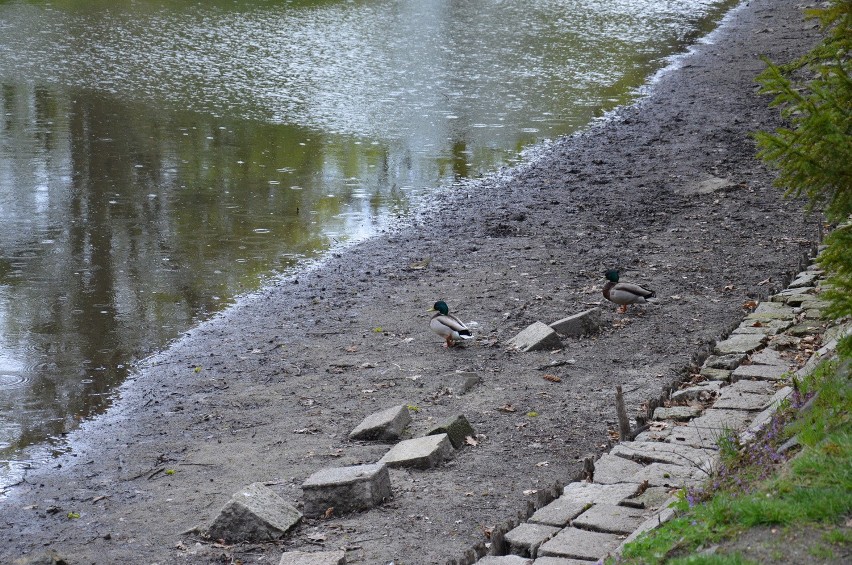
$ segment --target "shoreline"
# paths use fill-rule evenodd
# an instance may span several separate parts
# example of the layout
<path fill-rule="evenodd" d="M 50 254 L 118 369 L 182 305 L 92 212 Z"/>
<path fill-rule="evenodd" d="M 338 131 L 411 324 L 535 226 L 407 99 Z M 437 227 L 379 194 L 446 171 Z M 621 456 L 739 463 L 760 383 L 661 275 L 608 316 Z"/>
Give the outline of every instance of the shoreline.
<path fill-rule="evenodd" d="M 818 239 L 818 229 L 803 215 L 801 202 L 785 201 L 771 183 L 773 174 L 756 161 L 748 132 L 778 126 L 777 112 L 753 94 L 759 47 L 781 62 L 804 50 L 815 38 L 793 3 L 763 0 L 733 7 L 716 42 L 696 45 L 680 67 L 660 77 L 650 93 L 609 120 L 549 144 L 533 162 L 486 178 L 479 187 L 440 194 L 406 226 L 332 254 L 318 266 L 256 293 L 190 331 L 164 351 L 146 360 L 107 413 L 70 434 L 74 452 L 55 460 L 62 468 L 40 469 L 10 491 L 0 524 L 4 561 L 51 547 L 72 562 L 207 563 L 221 555 L 275 558 L 284 549 L 348 547 L 347 562 L 441 563 L 484 540 L 483 531 L 511 518 L 527 505 L 525 490 L 545 489 L 576 476 L 586 455 L 599 453 L 615 416 L 611 389 L 622 384 L 630 413 L 681 377 L 694 358 L 741 319 L 743 302 L 780 289 Z M 304 522 L 278 544 L 222 548 L 181 533 L 213 517 L 234 491 L 254 481 L 267 481 L 288 503 L 297 504 L 303 480 L 319 468 L 374 462 L 391 446 L 348 441 L 347 434 L 367 414 L 400 403 L 418 406 L 411 429 L 413 436 L 447 416 L 463 412 L 483 438 L 441 468 L 428 471 L 391 471 L 395 499 L 367 513 Z M 603 269 L 621 267 L 624 277 L 656 287 L 665 304 L 626 320 L 602 303 L 604 331 L 588 339 L 565 339 L 561 351 L 520 354 L 504 350 L 505 342 L 533 321 L 551 322 L 599 303 Z M 429 331 L 426 309 L 441 297 L 464 319 L 480 322 L 476 346 L 447 352 Z M 475 371 L 484 381 L 464 396 L 446 395 L 443 379 L 457 370 Z M 563 383 L 546 382 L 539 367 L 552 367 Z M 174 475 L 150 474 L 162 466 L 175 469 Z M 413 270 L 412 263 L 429 259 L 428 267 Z M 499 412 L 509 403 L 517 412 Z"/>

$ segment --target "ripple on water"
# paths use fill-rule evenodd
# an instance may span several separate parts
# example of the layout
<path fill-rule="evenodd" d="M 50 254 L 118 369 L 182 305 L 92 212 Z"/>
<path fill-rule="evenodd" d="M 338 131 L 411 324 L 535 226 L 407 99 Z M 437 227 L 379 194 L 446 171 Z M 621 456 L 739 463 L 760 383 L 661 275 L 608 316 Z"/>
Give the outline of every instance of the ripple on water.
<path fill-rule="evenodd" d="M 8 390 L 25 387 L 29 379 L 22 375 L 18 374 L 0 373 L 0 390 Z"/>

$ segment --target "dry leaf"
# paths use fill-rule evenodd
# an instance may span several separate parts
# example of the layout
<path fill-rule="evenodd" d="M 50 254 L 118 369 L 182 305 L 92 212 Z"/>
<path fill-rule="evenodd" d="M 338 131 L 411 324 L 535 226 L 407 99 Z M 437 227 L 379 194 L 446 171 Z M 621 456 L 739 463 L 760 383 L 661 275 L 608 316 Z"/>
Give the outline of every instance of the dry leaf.
<path fill-rule="evenodd" d="M 561 382 L 561 378 L 555 375 L 551 374 L 547 374 L 543 376 L 545 380 L 556 383 Z"/>
<path fill-rule="evenodd" d="M 357 352 L 359 349 L 360 348 L 356 345 L 349 345 L 351 346 L 348 346 L 344 349 L 348 352 L 351 353 Z"/>
<path fill-rule="evenodd" d="M 492 528 L 483 528 L 483 532 L 484 536 L 488 539 L 491 539 L 492 532 Z"/>
<path fill-rule="evenodd" d="M 478 445 L 478 443 L 473 437 L 469 436 L 465 437 L 465 442 L 467 445 L 476 446 Z"/>
<path fill-rule="evenodd" d="M 332 517 L 334 511 L 334 507 L 330 507 L 324 512 L 323 517 L 326 519 L 328 519 Z"/>
<path fill-rule="evenodd" d="M 500 411 L 509 413 L 516 412 L 516 410 L 512 405 L 507 403 L 499 408 L 497 409 Z"/>
<path fill-rule="evenodd" d="M 545 467 L 549 465 L 549 462 L 547 461 L 544 461 L 536 463 L 536 467 Z"/>
<path fill-rule="evenodd" d="M 537 489 L 528 489 L 523 491 L 523 494 L 527 496 L 538 493 Z"/>
<path fill-rule="evenodd" d="M 771 282 L 771 277 L 757 283 L 757 286 L 762 286 L 767 284 Z"/>
<path fill-rule="evenodd" d="M 754 300 L 749 300 L 745 302 L 744 302 L 742 306 L 743 309 L 748 310 L 753 310 L 758 306 L 758 302 Z"/>

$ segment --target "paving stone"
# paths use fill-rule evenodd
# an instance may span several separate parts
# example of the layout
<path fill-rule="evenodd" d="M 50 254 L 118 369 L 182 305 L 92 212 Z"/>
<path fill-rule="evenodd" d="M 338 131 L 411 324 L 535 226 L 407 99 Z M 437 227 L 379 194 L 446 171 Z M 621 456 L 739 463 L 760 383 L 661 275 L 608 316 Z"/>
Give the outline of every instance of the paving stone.
<path fill-rule="evenodd" d="M 716 381 L 708 381 L 680 390 L 674 392 L 671 396 L 671 400 L 676 401 L 699 400 L 709 400 L 716 396 L 720 391 L 722 386 L 722 382 Z"/>
<path fill-rule="evenodd" d="M 632 459 L 639 462 L 651 462 L 670 463 L 684 465 L 690 465 L 704 468 L 705 464 L 715 456 L 715 450 L 699 449 L 686 446 L 662 442 L 622 442 L 613 447 L 611 454 Z M 681 428 L 686 426 L 676 426 Z"/>
<path fill-rule="evenodd" d="M 724 409 L 747 410 L 757 411 L 764 409 L 775 391 L 765 391 L 762 394 L 755 390 L 754 383 L 758 383 L 758 381 L 740 381 L 731 386 L 724 388 L 713 406 L 714 409 Z M 736 386 L 746 382 L 750 384 L 743 386 Z"/>
<path fill-rule="evenodd" d="M 662 487 L 679 488 L 688 486 L 692 486 L 706 480 L 709 476 L 709 465 L 704 464 L 704 468 L 692 465 L 679 465 L 663 463 L 652 463 L 638 472 L 631 476 L 629 480 L 641 483 L 648 481 L 649 486 Z"/>
<path fill-rule="evenodd" d="M 763 335 L 735 334 L 722 341 L 717 343 L 714 349 L 714 353 L 718 355 L 724 355 L 738 353 L 750 353 L 762 347 L 769 339 Z"/>
<path fill-rule="evenodd" d="M 705 367 L 700 370 L 700 375 L 711 381 L 729 381 L 732 371 L 730 370 Z"/>
<path fill-rule="evenodd" d="M 687 421 L 701 414 L 703 410 L 700 406 L 674 406 L 672 407 L 659 407 L 655 409 L 653 419 L 658 420 L 664 420 Z"/>
<path fill-rule="evenodd" d="M 532 559 L 513 555 L 508 556 L 486 556 L 476 562 L 479 565 L 531 565 L 534 563 Z"/>
<path fill-rule="evenodd" d="M 572 522 L 572 526 L 599 532 L 622 534 L 629 534 L 647 518 L 645 511 L 640 509 L 608 504 L 596 504 L 584 512 Z"/>
<path fill-rule="evenodd" d="M 773 382 L 760 380 L 740 380 L 722 389 L 724 394 L 727 390 L 730 394 L 734 392 L 763 395 L 771 395 L 775 393 L 776 389 Z"/>
<path fill-rule="evenodd" d="M 806 321 L 792 327 L 787 330 L 788 335 L 796 337 L 804 337 L 821 333 L 824 328 L 822 324 L 818 323 L 818 321 Z"/>
<path fill-rule="evenodd" d="M 426 435 L 434 435 L 446 433 L 453 447 L 457 449 L 465 445 L 466 437 L 475 437 L 476 433 L 469 422 L 464 415 L 456 415 L 439 424 L 428 431 Z"/>
<path fill-rule="evenodd" d="M 671 425 L 666 424 L 666 426 L 662 428 L 652 428 L 639 433 L 634 439 L 634 441 L 649 442 L 660 442 L 670 435 L 671 431 Z"/>
<path fill-rule="evenodd" d="M 795 318 L 795 312 L 792 308 L 784 304 L 764 301 L 760 303 L 756 309 L 746 318 L 749 319 L 772 319 L 791 320 Z"/>
<path fill-rule="evenodd" d="M 452 451 L 452 445 L 446 433 L 437 434 L 403 441 L 397 444 L 380 459 L 379 463 L 384 463 L 393 468 L 404 467 L 411 467 L 421 469 L 426 469 L 438 466 L 449 457 Z"/>
<path fill-rule="evenodd" d="M 771 337 L 768 347 L 778 350 L 793 349 L 797 348 L 801 340 L 800 338 L 783 334 Z"/>
<path fill-rule="evenodd" d="M 344 565 L 346 562 L 345 551 L 341 550 L 335 551 L 327 551 L 311 552 L 295 551 L 285 552 L 282 556 L 278 565 Z"/>
<path fill-rule="evenodd" d="M 789 373 L 789 368 L 785 365 L 742 365 L 732 372 L 731 378 L 733 382 L 743 379 L 758 379 L 772 381 L 782 380 L 786 378 Z"/>
<path fill-rule="evenodd" d="M 544 543 L 539 549 L 539 555 L 543 557 L 550 556 L 571 558 L 575 559 L 596 560 L 619 547 L 621 540 L 617 534 L 593 532 L 570 527 L 564 529 L 552 539 Z"/>
<path fill-rule="evenodd" d="M 601 325 L 599 308 L 592 308 L 557 321 L 550 324 L 550 327 L 563 336 L 574 337 L 596 333 L 600 330 Z"/>
<path fill-rule="evenodd" d="M 671 488 L 660 486 L 649 486 L 641 495 L 622 501 L 622 505 L 638 508 L 647 509 L 656 509 L 661 508 L 664 503 L 672 497 Z"/>
<path fill-rule="evenodd" d="M 753 441 L 763 428 L 769 423 L 776 412 L 780 403 L 789 397 L 793 391 L 793 387 L 785 387 L 776 392 L 771 399 L 765 409 L 756 416 L 747 429 L 741 432 L 740 437 L 741 443 L 747 443 Z"/>
<path fill-rule="evenodd" d="M 510 549 L 510 553 L 518 556 L 535 558 L 540 545 L 551 538 L 559 532 L 561 528 L 557 527 L 533 523 L 523 523 L 505 534 L 504 538 Z"/>
<path fill-rule="evenodd" d="M 788 361 L 782 357 L 778 351 L 770 348 L 764 348 L 764 349 L 753 354 L 749 359 L 751 364 L 760 365 L 783 365 L 788 364 Z"/>
<path fill-rule="evenodd" d="M 210 538 L 216 540 L 221 539 L 228 543 L 272 541 L 279 538 L 302 519 L 302 514 L 273 491 L 262 483 L 253 483 L 235 493 L 229 502 L 225 505 L 206 532 Z"/>
<path fill-rule="evenodd" d="M 546 349 L 556 349 L 562 346 L 561 340 L 555 330 L 546 324 L 537 321 L 522 331 L 517 335 L 508 341 L 509 346 L 524 352 Z"/>
<path fill-rule="evenodd" d="M 823 299 L 818 295 L 801 295 L 793 299 L 788 300 L 788 304 L 806 309 L 813 309 L 824 310 L 829 305 L 827 301 Z"/>
<path fill-rule="evenodd" d="M 608 454 L 605 454 L 594 463 L 594 482 L 602 484 L 614 484 L 624 482 L 630 482 L 625 479 L 642 469 L 642 465 L 629 459 Z"/>
<path fill-rule="evenodd" d="M 793 288 L 787 289 L 771 297 L 769 301 L 776 303 L 781 303 L 791 305 L 797 305 L 801 303 L 801 297 L 804 295 L 815 293 L 815 287 L 799 287 L 797 288 Z"/>
<path fill-rule="evenodd" d="M 463 395 L 471 390 L 482 381 L 482 380 L 478 373 L 472 372 L 456 372 L 444 378 L 443 387 L 449 389 L 450 392 L 455 395 Z"/>
<path fill-rule="evenodd" d="M 408 408 L 404 405 L 399 405 L 367 416 L 357 427 L 350 432 L 349 437 L 352 440 L 370 440 L 393 441 L 398 440 L 405 428 L 411 422 L 411 418 Z"/>
<path fill-rule="evenodd" d="M 820 273 L 809 271 L 798 273 L 793 281 L 787 287 L 791 289 L 805 287 L 812 287 L 820 276 Z"/>
<path fill-rule="evenodd" d="M 718 369 L 733 370 L 743 361 L 747 358 L 747 355 L 743 353 L 732 353 L 730 354 L 709 356 L 703 364 L 703 367 Z"/>
<path fill-rule="evenodd" d="M 392 496 L 389 472 L 383 463 L 372 464 L 323 469 L 312 474 L 302 485 L 305 514 L 312 516 L 318 516 L 324 514 L 328 508 L 333 508 L 336 515 L 373 508 Z"/>
<path fill-rule="evenodd" d="M 596 565 L 596 562 L 592 561 L 557 557 L 539 557 L 532 563 L 535 565 Z"/>
<path fill-rule="evenodd" d="M 626 498 L 634 495 L 639 488 L 639 484 L 619 484 L 605 485 L 594 483 L 578 482 L 574 482 L 567 485 L 564 489 L 562 498 L 572 502 L 602 504 L 606 503 L 613 504 L 617 504 Z"/>
<path fill-rule="evenodd" d="M 669 506 L 675 502 L 676 498 L 671 498 L 669 502 L 664 504 L 665 508 L 644 522 L 631 534 L 621 542 L 620 546 L 613 552 L 616 556 L 622 553 L 625 545 L 634 541 L 641 535 L 646 532 L 654 529 L 674 518 L 676 514 L 674 509 Z"/>
<path fill-rule="evenodd" d="M 552 526 L 561 527 L 567 526 L 574 518 L 585 510 L 589 503 L 576 502 L 564 497 L 560 497 L 536 511 L 529 519 L 530 522 Z"/>
<path fill-rule="evenodd" d="M 752 418 L 749 412 L 737 410 L 722 410 L 713 408 L 708 410 L 700 417 L 693 420 L 684 426 L 677 426 L 665 441 L 669 443 L 678 444 L 701 448 L 715 448 L 719 439 L 726 430 L 738 430 L 744 427 Z"/>

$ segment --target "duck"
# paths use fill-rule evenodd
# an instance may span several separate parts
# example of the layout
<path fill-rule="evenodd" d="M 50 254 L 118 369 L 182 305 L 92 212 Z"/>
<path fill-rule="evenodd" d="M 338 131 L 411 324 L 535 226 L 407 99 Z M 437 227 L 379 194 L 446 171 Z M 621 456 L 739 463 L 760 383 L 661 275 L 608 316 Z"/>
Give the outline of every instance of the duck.
<path fill-rule="evenodd" d="M 608 300 L 616 304 L 620 305 L 619 312 L 626 313 L 628 306 L 632 304 L 657 303 L 656 298 L 656 292 L 652 290 L 636 284 L 619 282 L 619 271 L 612 269 L 605 272 L 605 276 L 607 280 L 602 291 L 603 296 Z"/>
<path fill-rule="evenodd" d="M 449 314 L 449 308 L 445 301 L 440 300 L 434 303 L 433 307 L 429 311 L 436 311 L 430 321 L 430 329 L 445 339 L 444 347 L 450 348 L 456 345 L 456 342 L 473 339 L 472 332 L 463 322 L 453 315 Z"/>

